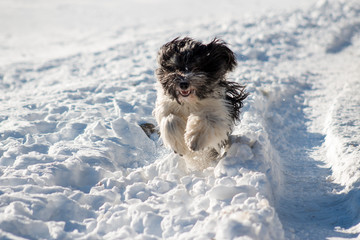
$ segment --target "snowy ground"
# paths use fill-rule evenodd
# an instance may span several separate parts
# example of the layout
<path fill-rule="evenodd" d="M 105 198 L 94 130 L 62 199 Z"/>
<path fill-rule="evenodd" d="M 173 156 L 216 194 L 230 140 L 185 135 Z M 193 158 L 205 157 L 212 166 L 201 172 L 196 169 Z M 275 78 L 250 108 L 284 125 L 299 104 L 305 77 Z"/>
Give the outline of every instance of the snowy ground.
<path fill-rule="evenodd" d="M 189 4 L 177 8 L 175 3 L 160 10 L 165 1 L 157 0 L 152 4 L 139 0 L 135 4 L 113 1 L 51 1 L 3 0 L 0 6 L 0 239 L 236 239 L 357 239 L 360 231 L 360 2 L 356 0 L 303 1 L 301 6 L 285 1 L 226 1 L 220 6 L 217 1 Z M 156 97 L 154 72 L 156 52 L 162 44 L 177 36 L 190 36 L 207 42 L 216 36 L 226 40 L 237 55 L 239 65 L 231 79 L 245 85 L 250 93 L 241 116 L 242 122 L 233 130 L 233 143 L 227 155 L 216 167 L 194 172 L 188 171 L 182 159 L 165 149 L 156 138 L 148 139 L 138 124 L 146 122 L 155 123 L 152 113 Z M 200 8 L 207 14 L 199 14 Z"/>

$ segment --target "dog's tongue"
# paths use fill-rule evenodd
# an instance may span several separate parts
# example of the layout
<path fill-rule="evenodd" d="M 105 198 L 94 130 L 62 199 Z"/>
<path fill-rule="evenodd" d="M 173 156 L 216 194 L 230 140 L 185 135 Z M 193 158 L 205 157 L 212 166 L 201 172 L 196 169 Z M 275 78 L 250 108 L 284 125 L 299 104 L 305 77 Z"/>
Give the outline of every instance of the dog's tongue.
<path fill-rule="evenodd" d="M 183 95 L 188 95 L 190 92 L 190 90 L 182 90 L 181 93 Z"/>

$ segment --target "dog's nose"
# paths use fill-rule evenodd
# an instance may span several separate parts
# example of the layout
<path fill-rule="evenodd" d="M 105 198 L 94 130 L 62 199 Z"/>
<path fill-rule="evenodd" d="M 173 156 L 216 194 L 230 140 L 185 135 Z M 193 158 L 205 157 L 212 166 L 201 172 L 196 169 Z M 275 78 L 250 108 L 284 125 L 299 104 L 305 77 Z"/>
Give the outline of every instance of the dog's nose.
<path fill-rule="evenodd" d="M 189 83 L 187 82 L 180 82 L 179 86 L 180 86 L 181 89 L 185 90 L 189 87 Z"/>

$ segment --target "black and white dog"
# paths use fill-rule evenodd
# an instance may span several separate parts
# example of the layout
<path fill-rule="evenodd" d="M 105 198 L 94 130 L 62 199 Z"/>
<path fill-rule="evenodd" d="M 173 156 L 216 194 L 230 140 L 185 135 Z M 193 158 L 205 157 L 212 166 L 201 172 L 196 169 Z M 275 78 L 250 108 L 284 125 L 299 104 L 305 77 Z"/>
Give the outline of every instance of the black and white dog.
<path fill-rule="evenodd" d="M 186 37 L 182 39 L 177 38 L 163 45 L 158 54 L 158 68 L 155 72 L 159 82 L 157 92 L 156 108 L 154 110 L 154 115 L 158 124 L 162 140 L 165 146 L 169 147 L 185 158 L 187 165 L 191 168 L 201 169 L 208 166 L 221 155 L 221 151 L 226 147 L 231 132 L 234 125 L 239 118 L 240 109 L 243 105 L 243 101 L 247 96 L 242 85 L 226 80 L 226 74 L 237 66 L 234 54 L 222 40 L 215 39 L 207 45 Z"/>

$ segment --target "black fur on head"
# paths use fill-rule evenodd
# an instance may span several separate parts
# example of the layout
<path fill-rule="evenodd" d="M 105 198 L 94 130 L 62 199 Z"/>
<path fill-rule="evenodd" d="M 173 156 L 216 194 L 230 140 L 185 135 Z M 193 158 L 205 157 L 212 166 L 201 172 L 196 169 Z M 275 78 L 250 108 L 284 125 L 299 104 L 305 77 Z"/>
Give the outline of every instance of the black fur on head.
<path fill-rule="evenodd" d="M 183 38 L 176 38 L 162 46 L 159 51 L 157 60 L 159 66 L 156 72 L 157 77 L 163 87 L 165 94 L 179 102 L 179 95 L 182 89 L 190 89 L 200 100 L 209 97 L 225 97 L 229 102 L 234 119 L 238 119 L 239 110 L 242 106 L 242 101 L 246 98 L 247 94 L 243 92 L 243 87 L 234 82 L 230 82 L 226 81 L 226 73 L 233 70 L 236 66 L 236 59 L 233 52 L 227 46 L 225 42 L 216 38 L 209 43 L 205 44 L 187 37 Z M 221 89 L 225 90 L 225 96 L 220 96 Z"/>

